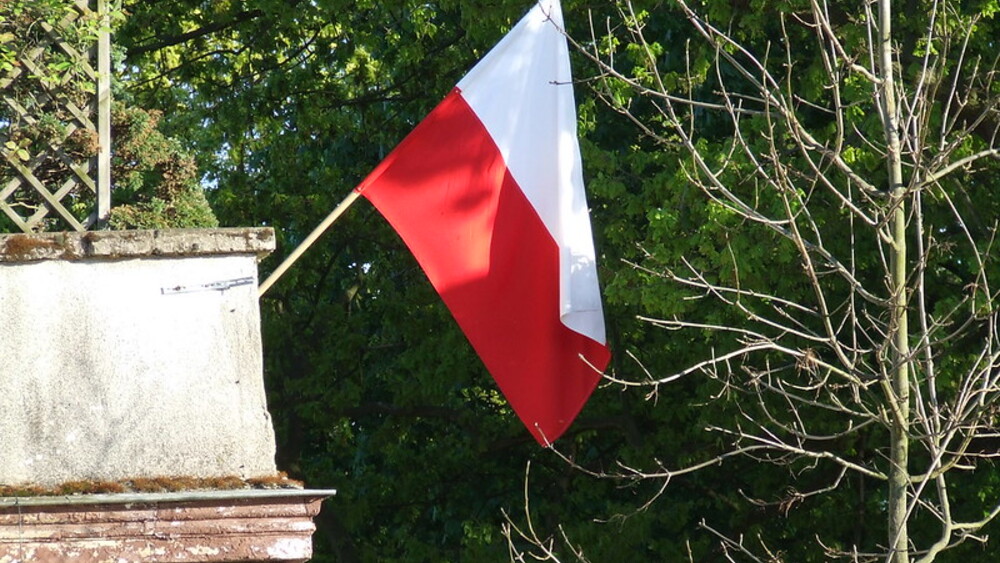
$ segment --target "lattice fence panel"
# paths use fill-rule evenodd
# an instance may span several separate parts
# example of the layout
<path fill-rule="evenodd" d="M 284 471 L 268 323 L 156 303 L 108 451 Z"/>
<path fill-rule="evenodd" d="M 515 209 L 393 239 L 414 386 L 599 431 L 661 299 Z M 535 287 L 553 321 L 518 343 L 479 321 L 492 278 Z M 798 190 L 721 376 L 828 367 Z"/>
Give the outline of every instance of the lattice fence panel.
<path fill-rule="evenodd" d="M 76 0 L 66 5 L 66 11 L 54 24 L 43 21 L 20 21 L 20 29 L 30 29 L 30 35 L 17 43 L 20 48 L 10 68 L 0 74 L 0 210 L 11 225 L 0 225 L 0 230 L 9 230 L 12 226 L 23 231 L 68 230 L 83 231 L 94 225 L 99 217 L 97 202 L 99 168 L 105 168 L 98 157 L 102 150 L 102 141 L 110 145 L 110 137 L 103 138 L 99 129 L 99 111 L 110 111 L 110 104 L 101 104 L 99 98 L 101 81 L 94 67 L 100 57 L 108 54 L 99 50 L 97 37 L 79 37 L 81 24 L 99 17 L 88 0 Z M 18 14 L 10 14 L 7 23 Z"/>

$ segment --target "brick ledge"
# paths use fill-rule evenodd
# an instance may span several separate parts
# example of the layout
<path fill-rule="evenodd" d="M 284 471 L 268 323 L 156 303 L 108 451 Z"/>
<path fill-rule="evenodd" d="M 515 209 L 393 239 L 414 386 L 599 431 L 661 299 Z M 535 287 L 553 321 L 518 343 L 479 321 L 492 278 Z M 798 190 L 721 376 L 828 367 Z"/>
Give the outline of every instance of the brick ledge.
<path fill-rule="evenodd" d="M 118 563 L 168 561 L 204 563 L 211 562 L 305 562 L 312 556 L 311 535 L 316 530 L 312 520 L 319 512 L 322 500 L 336 493 L 332 490 L 268 490 L 198 491 L 170 493 L 87 495 L 64 497 L 0 498 L 0 563 L 73 561 L 79 563 Z"/>

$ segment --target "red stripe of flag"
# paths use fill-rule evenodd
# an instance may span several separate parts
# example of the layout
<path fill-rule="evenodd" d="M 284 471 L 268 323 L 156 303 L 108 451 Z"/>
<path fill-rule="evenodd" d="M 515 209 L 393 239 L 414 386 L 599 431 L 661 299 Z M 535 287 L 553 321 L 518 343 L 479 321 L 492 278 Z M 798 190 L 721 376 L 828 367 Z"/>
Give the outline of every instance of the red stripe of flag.
<path fill-rule="evenodd" d="M 577 166 L 573 171 L 556 170 L 559 174 L 536 174 L 532 165 L 513 175 L 504 156 L 530 147 L 498 146 L 496 138 L 504 134 L 492 132 L 456 87 L 356 189 L 384 215 L 410 249 L 513 408 L 535 438 L 545 446 L 563 434 L 591 394 L 611 356 L 603 338 L 603 323 L 586 209 L 581 223 L 577 206 L 551 204 L 541 212 L 533 201 L 582 201 L 575 131 L 549 130 L 529 131 L 528 137 L 553 154 L 548 166 Z M 535 40 L 539 33 L 559 33 L 538 5 L 515 30 Z M 585 305 L 581 306 L 585 329 L 570 328 L 564 319 L 575 312 L 566 288 L 580 289 L 582 284 Z M 579 241 L 579 233 L 553 233 L 564 224 L 585 226 L 583 251 L 564 248 L 558 237 Z M 532 186 L 533 199 L 515 178 L 535 179 L 566 178 L 565 185 Z M 529 87 L 545 95 L 564 96 L 568 90 L 551 87 L 551 78 Z M 494 83 L 506 81 L 490 77 L 489 56 L 476 67 Z M 579 190 L 579 198 L 549 198 L 562 190 Z M 571 126 L 576 127 L 571 89 L 568 98 L 557 101 L 570 104 Z M 566 61 L 554 57 L 568 68 L 564 37 L 558 35 Z M 586 262 L 586 268 L 566 263 L 566 257 Z M 509 99 L 515 109 L 533 101 Z M 492 112 L 494 121 L 499 114 L 502 129 L 508 124 L 502 114 Z M 511 66 L 521 72 L 521 62 Z"/>

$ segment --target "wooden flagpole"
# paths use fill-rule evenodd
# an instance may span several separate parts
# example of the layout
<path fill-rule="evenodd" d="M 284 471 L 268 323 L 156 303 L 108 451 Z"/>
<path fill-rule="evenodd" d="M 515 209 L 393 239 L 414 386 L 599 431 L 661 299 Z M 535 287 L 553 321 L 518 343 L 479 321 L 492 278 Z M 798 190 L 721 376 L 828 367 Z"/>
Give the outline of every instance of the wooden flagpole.
<path fill-rule="evenodd" d="M 258 297 L 263 296 L 266 292 L 294 263 L 343 213 L 349 207 L 353 204 L 361 194 L 356 190 L 352 190 L 348 196 L 335 208 L 277 268 L 258 288 Z"/>

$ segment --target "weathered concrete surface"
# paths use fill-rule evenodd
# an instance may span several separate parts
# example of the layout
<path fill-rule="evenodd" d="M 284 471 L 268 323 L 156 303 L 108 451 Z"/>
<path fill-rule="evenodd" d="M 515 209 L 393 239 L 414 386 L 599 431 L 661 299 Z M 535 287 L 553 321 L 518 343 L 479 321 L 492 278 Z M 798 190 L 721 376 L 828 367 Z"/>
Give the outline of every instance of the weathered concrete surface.
<path fill-rule="evenodd" d="M 256 477 L 274 474 L 274 436 L 264 397 L 257 285 L 256 256 L 265 246 L 259 237 L 231 236 L 233 229 L 220 235 L 211 230 L 199 238 L 196 231 L 97 233 L 74 235 L 61 247 L 14 243 L 22 261 L 14 261 L 9 237 L 0 237 L 7 257 L 0 266 L 0 483 L 53 485 L 72 480 L 114 480 L 158 476 L 225 476 Z M 37 257 L 42 252 L 63 252 L 62 256 Z M 95 235 L 86 246 L 86 236 Z"/>
<path fill-rule="evenodd" d="M 336 491 L 237 491 L 143 495 L 99 495 L 50 499 L 0 499 L 0 563 L 33 562 L 123 563 L 168 561 L 173 562 L 219 562 L 223 561 L 296 562 L 307 561 L 312 555 L 311 536 L 315 529 L 312 519 L 318 514 L 323 499 Z"/>
<path fill-rule="evenodd" d="M 0 234 L 0 262 L 21 262 L 41 260 L 117 259 L 156 256 L 199 256 L 241 253 L 268 255 L 275 247 L 273 228 L 227 228 L 222 229 L 190 229 L 77 232 L 24 234 Z"/>

